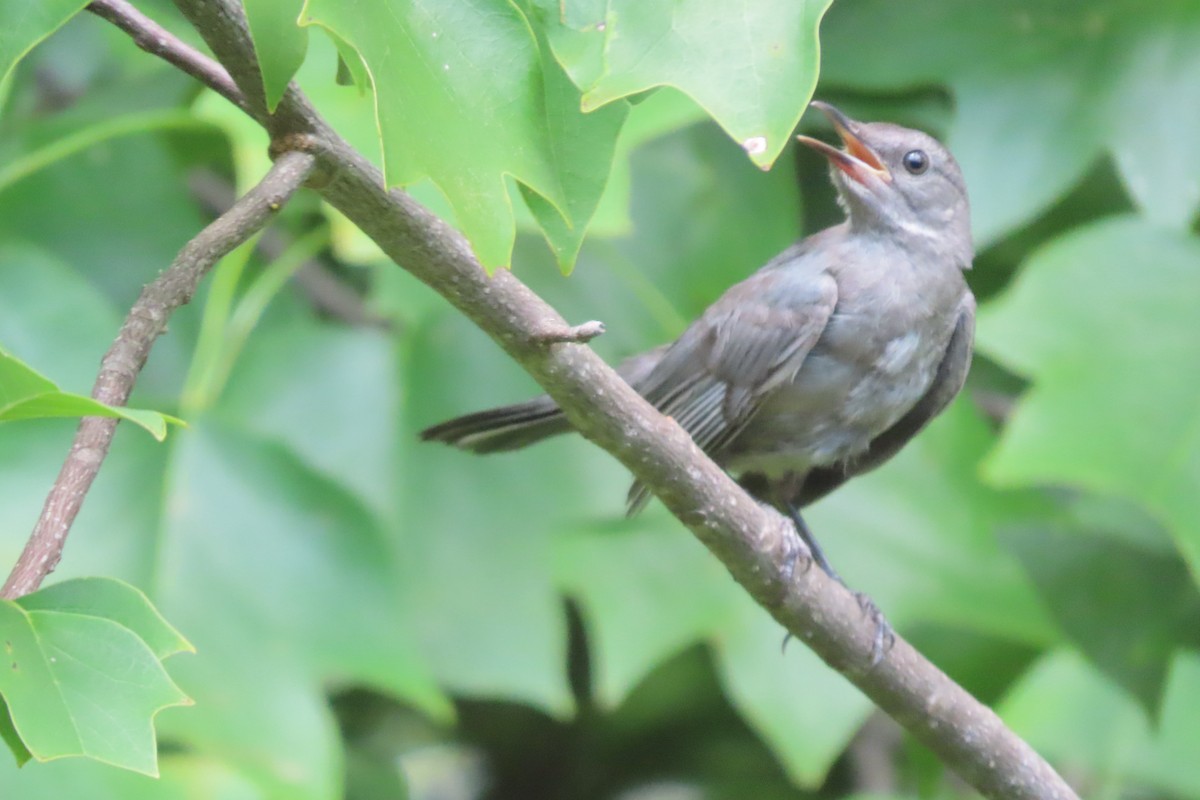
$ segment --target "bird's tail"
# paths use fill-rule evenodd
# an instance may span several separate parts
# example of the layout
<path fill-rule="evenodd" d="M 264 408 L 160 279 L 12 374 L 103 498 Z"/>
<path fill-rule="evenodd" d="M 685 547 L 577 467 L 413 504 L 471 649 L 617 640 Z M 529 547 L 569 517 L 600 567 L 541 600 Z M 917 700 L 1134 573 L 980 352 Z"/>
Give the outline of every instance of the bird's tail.
<path fill-rule="evenodd" d="M 455 418 L 426 429 L 421 434 L 422 440 L 441 442 L 479 454 L 508 451 L 522 448 L 552 436 L 571 431 L 571 426 L 551 398 L 543 395 L 524 402 L 474 413 Z"/>
<path fill-rule="evenodd" d="M 464 415 L 425 429 L 420 435 L 423 441 L 437 441 L 478 454 L 485 454 L 520 449 L 550 437 L 573 430 L 562 413 L 548 396 L 543 395 L 525 402 Z M 643 482 L 635 481 L 627 496 L 626 515 L 632 517 L 641 511 L 652 496 Z"/>

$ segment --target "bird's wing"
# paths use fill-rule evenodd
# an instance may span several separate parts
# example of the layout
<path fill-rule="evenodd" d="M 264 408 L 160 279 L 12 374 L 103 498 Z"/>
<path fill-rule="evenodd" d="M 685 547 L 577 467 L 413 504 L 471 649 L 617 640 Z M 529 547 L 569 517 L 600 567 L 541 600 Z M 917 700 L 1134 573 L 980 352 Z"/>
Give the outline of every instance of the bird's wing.
<path fill-rule="evenodd" d="M 950 403 L 963 387 L 971 362 L 975 320 L 975 300 L 968 292 L 962 303 L 954 330 L 930 387 L 922 398 L 899 420 L 873 440 L 865 453 L 846 464 L 814 468 L 806 478 L 799 497 L 792 499 L 796 507 L 803 507 L 827 495 L 850 478 L 872 470 L 891 458 Z"/>
<path fill-rule="evenodd" d="M 763 270 L 729 290 L 670 347 L 639 389 L 661 412 L 675 419 L 707 454 L 715 455 L 753 418 L 763 399 L 778 387 L 791 381 L 825 328 L 837 302 L 837 286 L 833 277 L 822 269 L 784 269 Z M 643 505 L 648 495 L 639 482 L 630 491 L 628 510 L 633 514 Z"/>

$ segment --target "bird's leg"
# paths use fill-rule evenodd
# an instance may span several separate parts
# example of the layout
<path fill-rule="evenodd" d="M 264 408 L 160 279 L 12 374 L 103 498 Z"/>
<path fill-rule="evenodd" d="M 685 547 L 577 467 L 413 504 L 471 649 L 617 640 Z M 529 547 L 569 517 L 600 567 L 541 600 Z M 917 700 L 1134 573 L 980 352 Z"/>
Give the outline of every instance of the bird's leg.
<path fill-rule="evenodd" d="M 832 567 L 820 546 L 797 508 L 790 502 L 784 502 L 784 507 L 795 527 L 799 536 L 807 545 L 813 559 L 828 576 L 853 593 L 865 615 L 875 623 L 875 630 L 870 667 L 876 666 L 895 642 L 895 633 L 875 602 L 865 593 L 852 590 Z M 790 584 L 798 554 L 789 554 L 792 563 L 784 565 L 785 577 Z M 790 631 L 785 636 L 782 646 L 784 649 L 791 637 Z"/>
<path fill-rule="evenodd" d="M 881 662 L 884 656 L 895 644 L 895 634 L 894 630 L 874 601 L 863 592 L 852 591 L 864 614 L 870 618 L 875 625 L 875 633 L 872 645 L 872 654 L 869 667 L 873 668 Z"/>
<path fill-rule="evenodd" d="M 796 507 L 790 502 L 784 502 L 784 507 L 787 514 L 793 523 L 800 538 L 807 546 L 813 559 L 822 569 L 829 576 L 845 587 L 845 582 L 832 567 L 819 544 Z M 786 572 L 789 582 L 794 570 L 795 562 L 798 558 L 798 553 L 792 557 L 791 566 L 785 565 Z"/>

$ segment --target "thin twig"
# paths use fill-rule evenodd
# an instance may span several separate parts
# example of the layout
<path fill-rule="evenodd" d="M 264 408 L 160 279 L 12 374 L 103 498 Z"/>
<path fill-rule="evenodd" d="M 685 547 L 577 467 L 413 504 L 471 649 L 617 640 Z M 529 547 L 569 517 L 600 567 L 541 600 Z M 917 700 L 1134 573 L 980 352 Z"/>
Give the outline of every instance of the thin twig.
<path fill-rule="evenodd" d="M 262 181 L 185 246 L 167 270 L 144 288 L 104 358 L 92 393 L 93 398 L 112 405 L 124 405 L 157 337 L 165 331 L 171 314 L 191 299 L 203 277 L 216 262 L 263 227 L 310 175 L 316 163 L 312 155 L 295 152 L 281 155 Z M 59 563 L 69 530 L 107 454 L 118 422 L 114 418 L 85 417 L 80 422 L 73 444 L 30 537 L 0 594 L 10 600 L 36 590 Z"/>
<path fill-rule="evenodd" d="M 488 278 L 462 235 L 401 192 L 386 192 L 381 173 L 331 129 L 293 84 L 273 114 L 267 114 L 262 99 L 262 82 L 241 7 L 230 0 L 175 0 L 248 99 L 250 115 L 266 127 L 275 143 L 293 135 L 307 138 L 322 163 L 321 194 L 372 238 L 388 255 L 442 295 L 492 337 L 545 388 L 580 432 L 621 460 L 716 555 L 757 602 L 987 797 L 1017 800 L 1077 800 L 1077 796 L 1047 762 L 1003 724 L 1000 719 L 899 638 L 880 665 L 870 669 L 875 625 L 863 616 L 857 599 L 818 569 L 799 571 L 793 581 L 784 581 L 779 556 L 794 543 L 795 531 L 780 515 L 759 505 L 701 452 L 678 425 L 662 416 L 584 345 L 545 347 L 538 336 L 548 328 L 569 327 L 559 314 L 505 269 Z"/>
<path fill-rule="evenodd" d="M 868 718 L 849 746 L 847 754 L 854 792 L 865 795 L 896 796 L 901 791 L 896 756 L 903 743 L 902 731 L 895 721 L 877 711 Z"/>
<path fill-rule="evenodd" d="M 569 343 L 586 343 L 606 332 L 606 327 L 601 321 L 593 320 L 574 326 L 553 326 L 539 332 L 536 337 L 544 344 Z"/>
<path fill-rule="evenodd" d="M 395 327 L 392 320 L 369 309 L 361 296 L 337 277 L 317 258 L 309 258 L 296 271 L 292 279 L 320 314 L 352 326 L 377 328 L 389 331 Z M 189 188 L 207 211 L 215 216 L 224 213 L 236 200 L 236 192 L 232 183 L 213 172 L 206 170 L 198 170 L 190 175 L 188 181 Z M 275 228 L 265 230 L 258 242 L 257 248 L 268 261 L 274 261 L 283 255 L 293 243 L 289 236 Z"/>
<path fill-rule="evenodd" d="M 149 53 L 165 60 L 224 96 L 245 111 L 249 111 L 249 106 L 241 92 L 224 68 L 217 62 L 190 47 L 124 0 L 94 0 L 88 5 L 87 10 L 108 21 L 127 33 L 138 47 Z"/>

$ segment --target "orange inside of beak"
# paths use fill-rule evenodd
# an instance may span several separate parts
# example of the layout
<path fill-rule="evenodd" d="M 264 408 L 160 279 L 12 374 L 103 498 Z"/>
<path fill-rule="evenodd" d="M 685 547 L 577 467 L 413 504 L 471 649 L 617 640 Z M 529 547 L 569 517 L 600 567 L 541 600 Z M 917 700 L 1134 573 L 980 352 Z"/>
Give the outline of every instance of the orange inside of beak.
<path fill-rule="evenodd" d="M 797 135 L 797 140 L 825 155 L 835 167 L 860 184 L 869 185 L 875 179 L 889 184 L 892 179 L 891 173 L 873 149 L 864 143 L 853 131 L 853 127 L 858 125 L 834 107 L 826 103 L 815 101 L 811 104 L 820 110 L 828 117 L 840 139 L 844 149 L 839 149 L 830 144 L 806 135 Z"/>
<path fill-rule="evenodd" d="M 864 144 L 850 131 L 840 125 L 835 125 L 836 130 L 844 145 L 847 153 L 874 169 L 884 173 L 889 172 L 874 152 Z"/>

